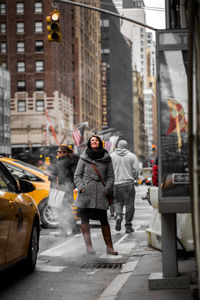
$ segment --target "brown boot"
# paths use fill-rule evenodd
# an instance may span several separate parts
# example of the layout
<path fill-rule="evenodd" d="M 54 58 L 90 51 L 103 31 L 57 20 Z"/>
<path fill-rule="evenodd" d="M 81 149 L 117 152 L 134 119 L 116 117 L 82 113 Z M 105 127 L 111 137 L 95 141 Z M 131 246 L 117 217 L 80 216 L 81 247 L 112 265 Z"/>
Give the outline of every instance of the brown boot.
<path fill-rule="evenodd" d="M 112 239 L 111 237 L 110 226 L 108 225 L 104 225 L 106 226 L 101 226 L 102 233 L 104 238 L 105 243 L 107 247 L 107 254 L 116 255 L 118 255 L 118 252 L 113 249 Z"/>
<path fill-rule="evenodd" d="M 89 224 L 81 224 L 81 226 L 80 226 L 83 237 L 86 245 L 87 253 L 91 255 L 94 255 L 95 253 L 95 252 L 92 246 L 90 232 L 90 228 Z"/>

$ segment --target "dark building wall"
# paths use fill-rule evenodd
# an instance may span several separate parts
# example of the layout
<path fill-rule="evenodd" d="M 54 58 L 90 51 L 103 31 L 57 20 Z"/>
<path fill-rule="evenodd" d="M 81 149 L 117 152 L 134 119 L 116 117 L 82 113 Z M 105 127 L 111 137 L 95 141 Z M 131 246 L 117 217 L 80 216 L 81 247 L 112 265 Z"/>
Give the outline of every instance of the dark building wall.
<path fill-rule="evenodd" d="M 114 18 L 104 14 L 102 14 L 102 19 L 109 19 L 109 27 L 101 27 L 102 33 L 101 41 L 102 43 L 102 49 L 109 49 L 110 53 L 106 54 L 102 53 L 102 62 L 107 62 L 107 83 L 108 127 L 113 128 L 121 132 L 120 138 L 126 139 L 129 143 L 132 150 L 133 148 L 133 103 L 132 80 L 131 53 L 131 49 L 124 37 L 119 30 L 119 24 L 120 20 L 118 19 L 118 23 Z M 101 8 L 108 9 L 108 5 L 104 7 L 103 2 Z M 111 0 L 106 2 L 112 2 Z"/>

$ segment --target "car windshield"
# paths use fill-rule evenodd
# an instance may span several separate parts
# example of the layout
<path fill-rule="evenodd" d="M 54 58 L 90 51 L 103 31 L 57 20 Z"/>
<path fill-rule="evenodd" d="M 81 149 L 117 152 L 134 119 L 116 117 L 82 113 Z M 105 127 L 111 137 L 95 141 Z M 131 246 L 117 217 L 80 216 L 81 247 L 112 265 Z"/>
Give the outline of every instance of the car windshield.
<path fill-rule="evenodd" d="M 45 175 L 45 172 L 42 170 L 28 163 L 21 161 L 15 160 L 13 161 L 19 165 L 24 166 L 33 170 L 43 175 Z"/>
<path fill-rule="evenodd" d="M 146 176 L 151 176 L 152 174 L 152 169 L 151 168 L 149 169 L 143 169 L 141 173 L 141 175 Z"/>

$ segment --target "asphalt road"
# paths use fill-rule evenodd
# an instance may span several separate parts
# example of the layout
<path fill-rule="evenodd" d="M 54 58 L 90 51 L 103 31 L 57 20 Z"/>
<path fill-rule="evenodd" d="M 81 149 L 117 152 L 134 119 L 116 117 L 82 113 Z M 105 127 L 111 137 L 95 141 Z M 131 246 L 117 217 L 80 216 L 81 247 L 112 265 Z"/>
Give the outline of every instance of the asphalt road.
<path fill-rule="evenodd" d="M 29 276 L 22 274 L 19 269 L 12 268 L 0 274 L 0 299 L 5 300 L 29 300 L 33 299 L 42 300 L 55 300 L 60 299 L 87 300 L 106 299 L 106 295 L 112 292 L 113 299 L 127 279 L 129 275 L 126 270 L 135 267 L 138 255 L 147 248 L 147 241 L 145 237 L 145 229 L 148 227 L 152 209 L 147 201 L 140 198 L 146 194 L 147 186 L 136 187 L 136 210 L 133 225 L 135 232 L 131 234 L 125 234 L 125 229 L 123 225 L 121 232 L 115 231 L 115 220 L 109 216 L 114 248 L 119 252 L 118 256 L 105 255 L 105 246 L 98 222 L 91 222 L 91 234 L 94 247 L 96 251 L 96 256 L 90 256 L 86 254 L 85 245 L 80 233 L 74 236 L 60 237 L 55 236 L 59 230 L 42 229 L 41 233 L 39 254 L 35 272 Z M 140 243 L 140 249 L 136 246 Z"/>

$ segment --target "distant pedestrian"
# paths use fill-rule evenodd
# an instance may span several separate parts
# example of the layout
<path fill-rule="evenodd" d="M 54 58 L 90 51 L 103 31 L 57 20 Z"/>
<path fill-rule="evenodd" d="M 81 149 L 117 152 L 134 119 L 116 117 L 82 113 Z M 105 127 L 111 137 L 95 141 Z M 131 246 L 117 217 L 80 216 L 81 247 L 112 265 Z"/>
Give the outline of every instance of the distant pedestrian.
<path fill-rule="evenodd" d="M 74 176 L 74 181 L 78 190 L 78 194 L 76 202 L 76 206 L 78 207 L 78 214 L 81 218 L 81 230 L 86 246 L 87 251 L 90 255 L 95 254 L 95 252 L 92 245 L 90 231 L 90 227 L 89 223 L 90 219 L 99 220 L 101 224 L 101 228 L 108 254 L 115 255 L 119 254 L 113 249 L 113 247 L 110 228 L 107 217 L 108 201 L 106 195 L 113 190 L 114 176 L 112 164 L 110 156 L 107 150 L 104 149 L 102 141 L 99 136 L 92 135 L 88 141 L 87 147 L 80 157 Z M 105 183 L 105 188 L 103 185 L 97 173 L 99 172 Z M 97 171 L 95 171 L 96 167 Z M 93 164 L 95 168 L 92 165 Z"/>
<path fill-rule="evenodd" d="M 74 172 L 77 162 L 76 158 L 74 158 L 73 152 L 66 144 L 60 144 L 57 153 L 57 159 L 53 165 L 49 169 L 50 173 L 49 178 L 51 182 L 51 187 L 58 189 L 65 192 L 64 199 L 62 205 L 58 210 L 58 215 L 60 224 L 59 225 L 61 229 L 61 233 L 56 236 L 67 236 L 67 228 L 71 229 L 73 234 L 79 233 L 80 231 L 73 215 L 71 205 L 74 201 L 73 194 L 74 185 L 73 180 Z"/>
<path fill-rule="evenodd" d="M 111 153 L 111 157 L 114 171 L 115 178 L 114 185 L 114 203 L 116 215 L 116 224 L 115 229 L 120 232 L 121 228 L 121 224 L 123 217 L 123 210 L 125 206 L 125 223 L 126 233 L 134 232 L 132 225 L 132 223 L 135 211 L 135 191 L 134 180 L 138 177 L 139 167 L 139 163 L 136 155 L 132 153 L 127 149 L 128 145 L 127 141 L 123 140 L 120 140 L 117 147 L 113 153 Z"/>

